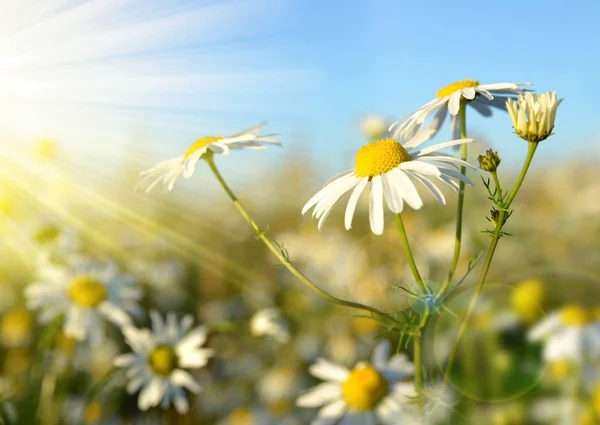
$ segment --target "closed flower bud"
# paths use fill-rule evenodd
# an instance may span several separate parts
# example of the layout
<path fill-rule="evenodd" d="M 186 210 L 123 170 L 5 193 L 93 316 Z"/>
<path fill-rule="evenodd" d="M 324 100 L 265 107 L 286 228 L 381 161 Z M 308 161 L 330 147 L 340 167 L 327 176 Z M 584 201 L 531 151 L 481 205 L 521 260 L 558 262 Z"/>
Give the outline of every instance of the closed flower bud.
<path fill-rule="evenodd" d="M 492 172 L 496 172 L 497 169 L 501 161 L 501 159 L 498 154 L 498 153 L 493 151 L 492 149 L 488 149 L 485 156 L 483 155 L 478 156 L 478 160 L 480 168 L 485 171 Z"/>

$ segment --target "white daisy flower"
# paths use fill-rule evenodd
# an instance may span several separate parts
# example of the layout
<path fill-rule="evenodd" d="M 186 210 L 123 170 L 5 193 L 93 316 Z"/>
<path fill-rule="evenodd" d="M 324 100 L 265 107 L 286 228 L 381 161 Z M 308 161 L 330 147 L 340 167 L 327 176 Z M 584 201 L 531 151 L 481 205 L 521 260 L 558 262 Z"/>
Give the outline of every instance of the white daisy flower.
<path fill-rule="evenodd" d="M 289 342 L 290 338 L 290 332 L 288 323 L 285 320 L 282 315 L 281 310 L 275 307 L 262 309 L 253 315 L 250 321 L 250 327 L 252 334 L 259 337 L 264 336 L 270 336 L 276 341 L 282 344 Z"/>
<path fill-rule="evenodd" d="M 187 314 L 179 324 L 175 313 L 168 313 L 165 321 L 157 311 L 151 311 L 152 330 L 129 327 L 124 329 L 125 340 L 134 352 L 118 356 L 114 361 L 114 366 L 127 368 L 127 376 L 130 380 L 127 386 L 128 393 L 132 394 L 141 389 L 138 400 L 138 407 L 143 411 L 160 404 L 164 410 L 172 403 L 179 413 L 186 413 L 190 408 L 184 389 L 198 394 L 201 388 L 187 369 L 203 367 L 214 354 L 212 349 L 201 347 L 207 339 L 207 327 L 201 326 L 192 329 L 193 317 Z"/>
<path fill-rule="evenodd" d="M 137 186 L 143 188 L 148 192 L 161 182 L 167 185 L 168 191 L 172 190 L 178 178 L 183 175 L 184 178 L 188 179 L 193 175 L 196 163 L 207 154 L 228 155 L 231 150 L 247 149 L 256 150 L 264 150 L 266 145 L 280 145 L 280 142 L 272 138 L 275 134 L 268 134 L 264 135 L 256 134 L 267 123 L 261 123 L 241 132 L 230 136 L 214 136 L 202 137 L 195 142 L 180 156 L 160 163 L 150 169 L 140 173 L 142 179 Z"/>
<path fill-rule="evenodd" d="M 313 376 L 325 381 L 297 399 L 297 405 L 304 407 L 322 407 L 310 425 L 331 425 L 339 423 L 343 425 L 358 424 L 401 424 L 405 419 L 410 420 L 409 416 L 413 406 L 408 406 L 417 395 L 412 381 L 404 381 L 414 375 L 414 367 L 404 355 L 395 355 L 390 358 L 390 343 L 385 341 L 376 346 L 372 358 L 372 363 L 359 363 L 351 370 L 321 358 L 308 369 Z"/>
<path fill-rule="evenodd" d="M 364 136 L 369 140 L 373 140 L 382 138 L 386 136 L 388 125 L 385 119 L 379 115 L 371 114 L 367 114 L 361 118 L 360 123 L 360 128 Z"/>
<path fill-rule="evenodd" d="M 550 92 L 539 95 L 526 92 L 524 96 L 520 94 L 516 102 L 511 99 L 507 99 L 507 108 L 513 124 L 513 127 L 518 136 L 527 141 L 537 143 L 544 140 L 550 136 L 554 128 L 557 110 L 563 99 L 557 99 L 556 92 Z"/>
<path fill-rule="evenodd" d="M 455 169 L 456 164 L 475 168 L 464 161 L 438 151 L 444 148 L 472 142 L 472 139 L 461 139 L 441 143 L 425 148 L 418 147 L 430 138 L 427 131 L 418 134 L 403 144 L 391 138 L 370 143 L 360 148 L 356 156 L 356 168 L 345 171 L 335 176 L 307 202 L 303 209 L 302 215 L 314 206 L 313 217 L 319 218 L 318 227 L 320 229 L 335 205 L 346 192 L 352 190 L 346 209 L 345 220 L 345 228 L 350 230 L 358 199 L 368 185 L 370 194 L 369 205 L 370 224 L 372 232 L 378 235 L 383 234 L 384 224 L 384 199 L 389 209 L 395 213 L 401 213 L 405 202 L 414 209 L 421 209 L 423 202 L 411 178 L 421 183 L 430 191 L 440 204 L 445 204 L 445 198 L 440 189 L 433 183 L 432 179 L 440 180 L 456 190 L 460 187 L 453 179 L 460 180 L 472 186 L 471 181 Z"/>
<path fill-rule="evenodd" d="M 543 357 L 548 362 L 555 362 L 561 360 L 568 360 L 580 364 L 587 359 L 600 359 L 600 323 L 595 313 L 577 305 L 570 305 L 550 314 L 530 330 L 528 338 L 531 342 L 544 341 Z"/>
<path fill-rule="evenodd" d="M 120 274 L 116 265 L 86 261 L 82 261 L 70 268 L 48 265 L 40 269 L 40 279 L 26 288 L 25 292 L 28 308 L 41 310 L 37 320 L 43 323 L 47 323 L 60 314 L 64 314 L 63 333 L 79 341 L 87 340 L 94 344 L 100 343 L 104 338 L 104 318 L 120 327 L 131 325 L 130 315 L 138 315 L 142 310 L 138 303 L 144 294 L 132 276 Z"/>
<path fill-rule="evenodd" d="M 457 117 L 463 102 L 484 116 L 488 117 L 492 115 L 492 108 L 507 111 L 506 101 L 509 96 L 522 93 L 523 89 L 521 86 L 529 86 L 531 83 L 506 83 L 480 84 L 478 80 L 469 79 L 457 81 L 437 91 L 437 97 L 414 111 L 399 119 L 390 126 L 390 131 L 397 126 L 395 134 L 399 137 L 406 138 L 416 133 L 422 124 L 432 115 L 434 116 L 429 128 L 434 136 L 442 126 L 448 114 L 452 116 L 452 132 L 453 138 L 459 138 L 461 134 L 461 123 Z"/>

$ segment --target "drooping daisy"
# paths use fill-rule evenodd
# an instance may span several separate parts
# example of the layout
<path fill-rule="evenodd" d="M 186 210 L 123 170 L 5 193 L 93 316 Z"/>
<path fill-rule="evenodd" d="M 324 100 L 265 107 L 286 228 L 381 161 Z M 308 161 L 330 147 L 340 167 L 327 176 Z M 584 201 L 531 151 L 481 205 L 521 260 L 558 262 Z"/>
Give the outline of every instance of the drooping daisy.
<path fill-rule="evenodd" d="M 550 314 L 543 320 L 532 328 L 528 336 L 530 341 L 544 341 L 544 359 L 548 362 L 568 360 L 580 365 L 584 360 L 595 360 L 600 359 L 600 323 L 595 313 L 577 305 L 569 305 L 556 312 Z"/>
<path fill-rule="evenodd" d="M 264 135 L 256 134 L 266 123 L 261 123 L 241 132 L 230 136 L 213 136 L 203 137 L 197 140 L 180 156 L 160 163 L 150 169 L 140 173 L 142 179 L 137 187 L 143 188 L 148 192 L 161 182 L 167 185 L 168 191 L 172 190 L 178 178 L 183 175 L 184 178 L 188 179 L 193 175 L 196 163 L 206 154 L 227 155 L 232 150 L 241 149 L 264 150 L 266 145 L 280 145 L 280 142 L 272 138 L 275 134 L 268 134 Z"/>
<path fill-rule="evenodd" d="M 341 420 L 340 424 L 395 424 L 402 423 L 402 417 L 407 414 L 408 419 L 412 413 L 412 400 L 416 395 L 414 384 L 408 379 L 414 374 L 414 367 L 407 359 L 405 355 L 395 355 L 390 358 L 390 343 L 385 341 L 376 346 L 370 363 L 360 362 L 351 370 L 321 358 L 308 369 L 312 375 L 325 381 L 297 399 L 297 404 L 302 407 L 322 407 L 311 425 L 333 425 Z"/>
<path fill-rule="evenodd" d="M 138 315 L 142 310 L 138 303 L 144 294 L 131 276 L 119 273 L 117 266 L 111 263 L 107 264 L 90 261 L 82 261 L 70 268 L 48 264 L 40 269 L 40 279 L 25 289 L 29 309 L 40 309 L 39 322 L 46 323 L 61 314 L 65 314 L 63 329 L 64 334 L 79 341 L 88 340 L 95 345 L 104 339 L 104 319 L 108 320 L 120 327 L 131 324 L 130 315 Z"/>
<path fill-rule="evenodd" d="M 507 111 L 506 101 L 509 97 L 523 92 L 522 86 L 529 86 L 531 83 L 506 83 L 480 84 L 478 80 L 469 79 L 458 81 L 450 84 L 438 91 L 436 98 L 414 111 L 399 119 L 390 126 L 390 130 L 396 128 L 395 136 L 406 138 L 415 133 L 429 116 L 434 116 L 429 128 L 435 136 L 442 126 L 448 114 L 452 116 L 452 133 L 454 139 L 461 136 L 461 123 L 457 117 L 463 102 L 484 116 L 488 117 L 492 115 L 492 108 Z"/>
<path fill-rule="evenodd" d="M 160 404 L 164 410 L 172 404 L 179 413 L 187 413 L 189 405 L 184 389 L 198 394 L 201 389 L 199 385 L 187 370 L 205 366 L 214 353 L 212 349 L 201 347 L 207 339 L 207 327 L 199 326 L 192 329 L 193 317 L 187 314 L 179 323 L 175 313 L 168 313 L 165 321 L 157 311 L 151 311 L 152 330 L 128 327 L 123 330 L 126 342 L 134 352 L 121 355 L 114 359 L 114 366 L 127 368 L 127 376 L 130 380 L 126 389 L 131 395 L 141 389 L 138 399 L 138 407 L 143 411 Z"/>
<path fill-rule="evenodd" d="M 445 199 L 440 189 L 433 183 L 432 179 L 440 180 L 457 191 L 459 186 L 453 179 L 461 180 L 467 184 L 473 185 L 468 178 L 455 170 L 457 164 L 474 168 L 470 164 L 438 151 L 444 148 L 472 142 L 472 139 L 460 139 L 437 144 L 421 149 L 420 145 L 430 139 L 427 131 L 419 133 L 403 144 L 390 138 L 370 143 L 360 148 L 356 156 L 356 168 L 345 171 L 335 176 L 304 205 L 302 215 L 314 206 L 313 217 L 319 219 L 318 226 L 319 230 L 337 202 L 347 192 L 352 190 L 346 209 L 345 220 L 345 229 L 350 229 L 358 200 L 365 188 L 369 185 L 369 210 L 371 231 L 378 235 L 383 233 L 384 225 L 384 199 L 389 209 L 396 214 L 402 212 L 405 203 L 414 209 L 420 209 L 424 204 L 412 180 L 418 181 L 430 191 L 440 204 L 445 204 Z"/>

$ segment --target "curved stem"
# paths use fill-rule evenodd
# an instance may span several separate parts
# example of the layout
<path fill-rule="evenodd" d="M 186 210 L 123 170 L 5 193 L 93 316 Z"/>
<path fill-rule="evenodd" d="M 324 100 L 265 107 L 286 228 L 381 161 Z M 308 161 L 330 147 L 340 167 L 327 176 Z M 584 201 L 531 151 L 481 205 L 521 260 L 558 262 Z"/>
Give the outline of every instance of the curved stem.
<path fill-rule="evenodd" d="M 331 302 L 345 307 L 364 310 L 374 314 L 382 318 L 387 321 L 403 327 L 403 323 L 397 320 L 390 315 L 379 310 L 373 307 L 355 302 L 343 300 L 332 295 L 317 286 L 297 269 L 281 251 L 279 247 L 270 239 L 265 234 L 259 227 L 242 205 L 233 192 L 229 187 L 218 170 L 211 156 L 207 156 L 205 159 L 217 179 L 223 188 L 246 221 L 249 223 L 260 239 L 291 273 L 306 286 L 324 298 Z"/>
<path fill-rule="evenodd" d="M 403 244 L 409 263 L 411 270 L 416 281 L 420 288 L 425 295 L 427 289 L 421 276 L 412 253 L 405 228 L 403 222 L 400 212 L 396 216 L 398 224 L 399 229 L 402 237 Z"/>
<path fill-rule="evenodd" d="M 444 378 L 447 380 L 459 349 L 461 339 L 474 312 L 479 297 L 481 293 L 499 241 L 502 234 L 502 230 L 508 209 L 519 190 L 523 182 L 528 170 L 537 147 L 535 143 L 530 143 L 527 156 L 522 168 L 520 175 L 509 197 L 504 205 L 504 208 L 499 210 L 499 216 L 496 222 L 496 228 L 491 242 L 477 283 L 475 288 L 475 292 L 470 300 L 468 308 L 459 328 L 455 342 L 448 358 L 448 362 L 445 369 Z"/>
<path fill-rule="evenodd" d="M 459 184 L 455 237 L 454 252 L 450 268 L 447 276 L 440 289 L 439 293 L 444 294 L 447 290 L 453 279 L 459 261 L 462 242 L 463 207 L 465 198 L 465 182 L 460 181 Z M 467 138 L 466 119 L 466 103 L 461 103 L 459 114 L 461 129 L 461 138 Z M 468 151 L 467 144 L 462 144 L 461 149 L 461 160 L 466 161 L 468 157 Z M 462 175 L 466 175 L 466 167 L 461 165 L 460 172 Z"/>

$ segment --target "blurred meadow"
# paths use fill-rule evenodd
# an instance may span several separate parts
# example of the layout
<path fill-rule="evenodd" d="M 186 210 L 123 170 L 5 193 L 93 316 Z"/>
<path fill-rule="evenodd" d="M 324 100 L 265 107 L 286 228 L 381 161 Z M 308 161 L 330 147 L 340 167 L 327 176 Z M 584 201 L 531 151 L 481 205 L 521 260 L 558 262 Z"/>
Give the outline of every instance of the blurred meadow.
<path fill-rule="evenodd" d="M 477 170 L 468 172 L 475 185 L 466 189 L 461 254 L 455 279 L 461 281 L 433 315 L 422 336 L 426 413 L 420 416 L 415 399 L 409 396 L 401 416 L 386 416 L 382 424 L 588 425 L 600 423 L 600 173 L 597 168 L 599 127 L 590 108 L 599 64 L 552 38 L 559 59 L 574 56 L 587 66 L 579 72 L 541 53 L 509 48 L 510 40 L 494 41 L 489 64 L 458 51 L 450 63 L 442 56 L 435 71 L 413 51 L 412 25 L 435 26 L 452 7 L 432 1 L 433 23 L 414 5 L 285 1 L 96 1 L 64 0 L 4 2 L 0 5 L 0 424 L 103 424 L 334 425 L 337 418 L 315 418 L 317 411 L 296 401 L 323 380 L 313 373 L 322 357 L 351 370 L 358 362 L 371 360 L 385 343 L 405 362 L 414 363 L 413 341 L 363 312 L 334 305 L 301 284 L 262 243 L 201 160 L 190 180 L 181 179 L 171 192 L 160 186 L 148 194 L 137 188 L 141 172 L 183 152 L 201 136 L 233 133 L 263 120 L 282 143 L 263 152 L 237 152 L 214 159 L 247 211 L 299 270 L 329 294 L 409 318 L 422 313 L 422 304 L 409 294 L 416 287 L 395 221 L 388 210 L 382 236 L 370 232 L 368 196 L 360 198 L 351 230 L 343 229 L 344 207 L 334 209 L 322 230 L 300 209 L 331 176 L 354 165 L 355 151 L 369 140 L 361 130 L 360 121 L 368 112 L 395 119 L 415 109 L 449 82 L 474 75 L 492 81 L 532 81 L 536 90 L 557 90 L 566 101 L 557 118 L 554 136 L 540 143 L 540 151 L 514 204 L 483 290 L 456 355 L 455 365 L 444 379 L 444 368 L 476 284 L 482 256 L 490 243 L 490 200 Z M 444 186 L 445 207 L 423 190 L 424 209 L 405 208 L 402 214 L 417 265 L 429 288 L 440 288 L 454 250 L 457 196 Z M 505 112 L 495 111 L 491 118 L 469 117 L 469 163 L 491 148 L 500 153 L 502 182 L 514 182 L 526 151 Z M 142 351 L 150 339 L 145 328 L 177 333 L 177 345 L 193 334 L 186 347 L 153 358 L 159 344 L 145 357 L 158 375 L 189 356 L 189 369 L 179 377 L 179 388 L 144 406 L 144 387 L 152 385 L 132 356 Z M 579 15 L 586 25 L 598 6 L 552 6 L 542 12 L 547 19 L 560 17 L 578 49 L 585 50 L 584 37 L 571 18 Z M 551 347 L 531 332 L 558 315 L 576 330 Z M 107 307 L 96 315 L 68 310 L 57 295 L 61 288 L 71 302 L 92 309 L 113 296 L 126 314 Z M 387 12 L 402 13 L 408 29 L 396 38 L 387 32 Z M 344 425 L 376 423 L 350 414 L 339 422 Z M 443 54 L 444 49 L 426 38 L 419 48 Z M 380 80 L 376 71 L 387 55 L 394 56 Z M 347 26 L 361 26 L 362 38 L 348 32 Z M 393 75 L 402 63 L 416 67 Z M 450 140 L 450 130 L 443 126 L 441 140 Z"/>

